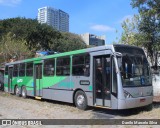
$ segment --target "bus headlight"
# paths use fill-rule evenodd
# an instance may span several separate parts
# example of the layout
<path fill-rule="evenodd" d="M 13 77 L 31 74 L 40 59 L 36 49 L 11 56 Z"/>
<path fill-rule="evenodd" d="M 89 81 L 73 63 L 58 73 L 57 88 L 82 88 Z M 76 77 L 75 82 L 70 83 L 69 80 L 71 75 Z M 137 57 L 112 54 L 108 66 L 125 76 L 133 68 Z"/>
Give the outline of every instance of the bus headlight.
<path fill-rule="evenodd" d="M 125 91 L 124 90 L 124 94 L 125 98 L 133 98 L 133 97 L 129 92 Z"/>

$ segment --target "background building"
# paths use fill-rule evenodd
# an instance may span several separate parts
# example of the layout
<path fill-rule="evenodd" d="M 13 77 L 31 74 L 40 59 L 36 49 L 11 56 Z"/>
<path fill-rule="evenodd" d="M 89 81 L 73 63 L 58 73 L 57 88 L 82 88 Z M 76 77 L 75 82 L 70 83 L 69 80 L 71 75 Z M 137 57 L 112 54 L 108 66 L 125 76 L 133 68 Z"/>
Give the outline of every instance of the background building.
<path fill-rule="evenodd" d="M 104 45 L 105 45 L 105 35 L 101 36 L 97 36 L 93 34 L 86 33 L 84 34 L 80 34 L 80 36 L 84 41 L 87 45 L 99 46 Z"/>
<path fill-rule="evenodd" d="M 52 27 L 57 29 L 57 30 L 65 32 L 69 32 L 69 14 L 68 14 L 65 12 L 59 9 L 55 9 L 51 7 L 41 7 L 43 8 L 39 8 L 38 11 L 38 22 L 41 23 L 45 23 L 52 26 Z"/>

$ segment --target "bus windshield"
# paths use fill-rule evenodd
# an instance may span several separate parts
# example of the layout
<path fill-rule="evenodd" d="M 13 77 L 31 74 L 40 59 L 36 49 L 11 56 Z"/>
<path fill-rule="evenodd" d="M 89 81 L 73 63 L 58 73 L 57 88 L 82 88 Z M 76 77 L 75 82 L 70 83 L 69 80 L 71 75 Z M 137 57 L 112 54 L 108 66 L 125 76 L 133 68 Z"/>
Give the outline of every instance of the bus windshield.
<path fill-rule="evenodd" d="M 129 47 L 131 48 L 125 48 L 128 50 L 121 52 L 121 51 L 119 47 L 117 51 L 122 53 L 122 61 L 120 65 L 120 69 L 122 77 L 123 85 L 124 87 L 129 86 L 144 86 L 151 85 L 151 81 L 150 70 L 149 64 L 145 55 L 142 49 L 135 48 Z"/>

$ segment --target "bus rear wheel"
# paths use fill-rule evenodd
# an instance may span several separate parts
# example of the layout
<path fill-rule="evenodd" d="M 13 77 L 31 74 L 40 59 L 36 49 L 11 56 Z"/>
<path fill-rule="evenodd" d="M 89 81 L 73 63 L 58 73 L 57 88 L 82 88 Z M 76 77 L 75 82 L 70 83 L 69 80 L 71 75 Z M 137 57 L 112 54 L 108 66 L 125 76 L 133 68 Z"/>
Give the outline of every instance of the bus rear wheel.
<path fill-rule="evenodd" d="M 76 107 L 82 110 L 86 110 L 88 106 L 87 102 L 87 98 L 84 92 L 80 90 L 76 92 L 74 99 Z"/>
<path fill-rule="evenodd" d="M 27 97 L 27 93 L 26 88 L 24 85 L 22 88 L 22 97 L 25 98 Z"/>
<path fill-rule="evenodd" d="M 16 86 L 15 89 L 15 95 L 19 97 L 20 95 L 20 91 L 18 86 Z"/>

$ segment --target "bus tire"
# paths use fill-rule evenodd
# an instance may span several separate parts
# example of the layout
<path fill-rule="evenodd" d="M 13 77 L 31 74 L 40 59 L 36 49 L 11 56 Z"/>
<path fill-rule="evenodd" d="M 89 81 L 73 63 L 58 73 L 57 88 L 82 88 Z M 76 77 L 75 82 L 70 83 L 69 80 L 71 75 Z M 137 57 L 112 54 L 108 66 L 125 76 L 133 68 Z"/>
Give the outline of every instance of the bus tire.
<path fill-rule="evenodd" d="M 86 110 L 88 106 L 87 102 L 87 98 L 85 93 L 83 91 L 79 90 L 80 91 L 77 91 L 74 97 L 74 100 L 76 107 L 82 110 Z"/>
<path fill-rule="evenodd" d="M 23 98 L 26 98 L 27 96 L 27 91 L 25 86 L 23 86 L 22 89 L 22 93 L 21 93 Z"/>
<path fill-rule="evenodd" d="M 20 91 L 18 86 L 16 86 L 15 89 L 15 95 L 19 97 L 20 95 Z"/>

